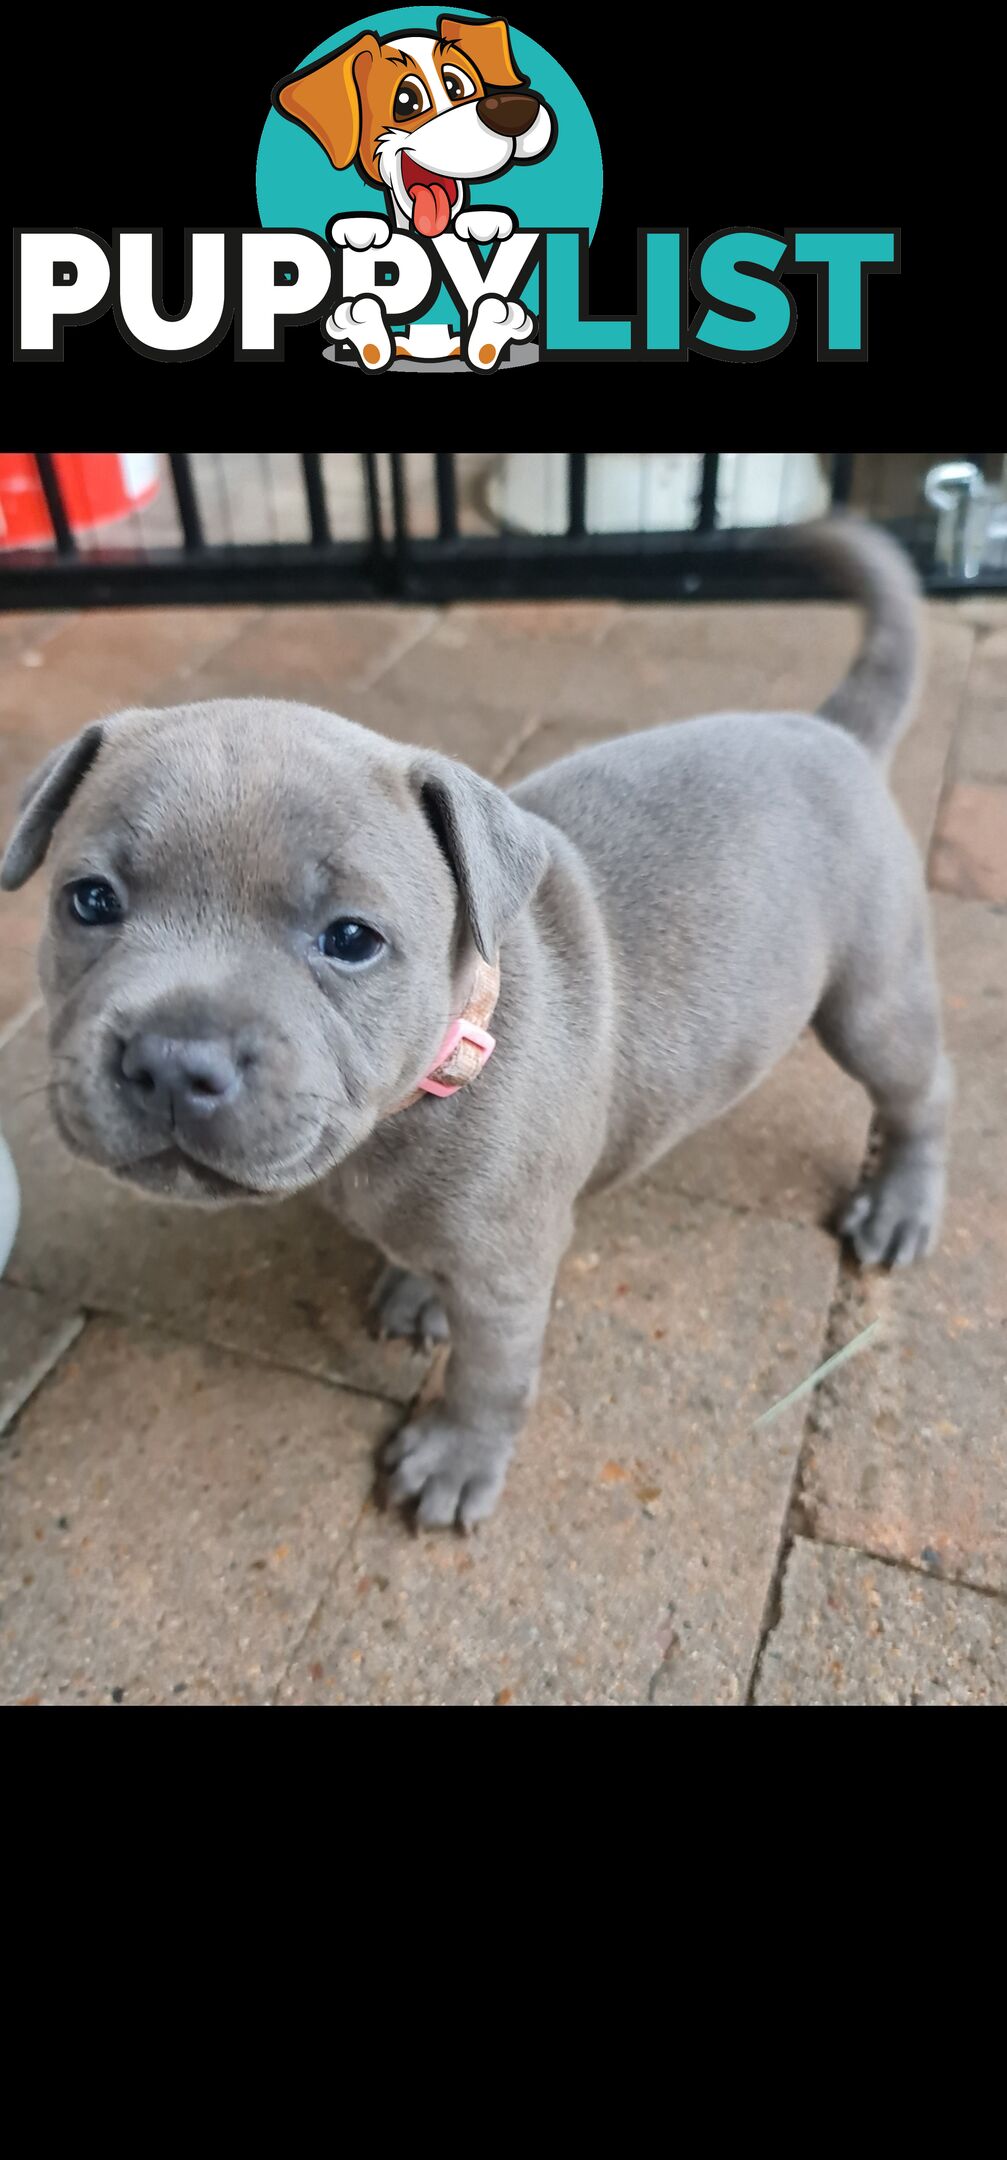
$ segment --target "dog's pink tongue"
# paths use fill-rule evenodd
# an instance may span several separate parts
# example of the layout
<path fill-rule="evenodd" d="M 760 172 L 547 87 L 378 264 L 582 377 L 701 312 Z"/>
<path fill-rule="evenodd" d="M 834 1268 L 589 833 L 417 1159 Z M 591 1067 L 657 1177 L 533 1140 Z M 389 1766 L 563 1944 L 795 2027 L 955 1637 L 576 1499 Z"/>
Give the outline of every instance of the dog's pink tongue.
<path fill-rule="evenodd" d="M 433 238 L 444 232 L 449 223 L 451 203 L 447 192 L 440 184 L 427 185 L 418 183 L 410 189 L 414 207 L 414 221 L 419 232 L 425 237 Z"/>

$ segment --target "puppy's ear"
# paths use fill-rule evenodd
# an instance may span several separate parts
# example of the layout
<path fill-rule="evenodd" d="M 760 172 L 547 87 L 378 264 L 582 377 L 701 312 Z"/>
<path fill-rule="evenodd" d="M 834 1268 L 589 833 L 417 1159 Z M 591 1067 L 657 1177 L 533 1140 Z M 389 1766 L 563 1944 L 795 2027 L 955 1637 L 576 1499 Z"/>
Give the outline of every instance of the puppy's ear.
<path fill-rule="evenodd" d="M 0 865 L 0 887 L 7 890 L 18 889 L 43 862 L 55 825 L 94 760 L 104 732 L 100 723 L 91 723 L 70 743 L 49 754 L 31 778 L 21 798 L 20 814 Z"/>
<path fill-rule="evenodd" d="M 502 17 L 477 23 L 443 16 L 438 21 L 438 34 L 441 41 L 458 46 L 462 54 L 472 59 L 485 85 L 497 88 L 516 87 L 528 79 L 517 71 L 511 49 L 507 22 Z"/>
<path fill-rule="evenodd" d="M 505 929 L 531 897 L 548 864 L 545 828 L 499 789 L 452 759 L 431 754 L 416 762 L 411 776 L 429 823 L 454 875 L 477 950 L 488 963 L 494 961 Z"/>
<path fill-rule="evenodd" d="M 371 68 L 380 55 L 380 45 L 374 34 L 368 31 L 343 49 L 278 82 L 272 92 L 272 106 L 300 125 L 321 144 L 334 168 L 341 171 L 352 165 L 360 150 L 363 104 Z"/>

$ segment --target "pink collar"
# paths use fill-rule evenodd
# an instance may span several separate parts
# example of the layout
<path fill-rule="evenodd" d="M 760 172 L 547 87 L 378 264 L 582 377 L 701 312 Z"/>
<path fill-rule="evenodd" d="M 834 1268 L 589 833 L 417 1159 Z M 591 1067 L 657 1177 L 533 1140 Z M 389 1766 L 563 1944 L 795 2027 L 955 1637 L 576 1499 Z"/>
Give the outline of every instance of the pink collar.
<path fill-rule="evenodd" d="M 495 1039 L 485 1025 L 493 1015 L 500 993 L 500 969 L 498 960 L 491 964 L 479 958 L 468 1000 L 460 1017 L 451 1020 L 433 1066 L 398 1109 L 406 1108 L 418 1100 L 421 1094 L 450 1097 L 481 1072 L 495 1047 Z"/>

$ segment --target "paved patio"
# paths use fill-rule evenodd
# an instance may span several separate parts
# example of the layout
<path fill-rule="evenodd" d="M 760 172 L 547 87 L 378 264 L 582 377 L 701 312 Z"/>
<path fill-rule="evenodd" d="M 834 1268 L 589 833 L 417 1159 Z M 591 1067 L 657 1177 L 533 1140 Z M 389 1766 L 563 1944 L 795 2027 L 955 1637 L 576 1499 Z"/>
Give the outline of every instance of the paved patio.
<path fill-rule="evenodd" d="M 416 1537 L 372 1503 L 373 1455 L 425 1378 L 419 1355 L 369 1339 L 362 1314 L 375 1259 L 342 1237 L 311 1196 L 275 1210 L 192 1216 L 137 1201 L 65 1158 L 48 1130 L 33 957 L 42 883 L 0 904 L 0 1118 L 21 1172 L 24 1221 L 0 1298 L 0 1694 L 13 1703 L 726 1704 L 1007 1702 L 1007 1086 L 1007 603 L 929 609 L 929 664 L 921 714 L 897 761 L 896 790 L 929 861 L 949 1035 L 958 1068 L 951 1205 L 941 1251 L 925 1269 L 897 1279 L 848 1270 L 821 1223 L 837 1195 L 854 1181 L 869 1137 L 867 1102 L 807 1038 L 764 1088 L 626 1192 L 586 1207 L 560 1282 L 540 1400 L 498 1514 L 477 1538 Z M 839 607 L 541 605 L 451 609 L 203 610 L 0 618 L 0 826 L 9 827 L 22 781 L 49 746 L 116 705 L 252 692 L 310 697 L 394 735 L 449 749 L 503 781 L 600 736 L 730 704 L 812 706 L 841 672 L 855 642 L 855 616 Z M 766 1427 L 753 1421 L 875 1317 L 884 1323 L 867 1350 Z"/>

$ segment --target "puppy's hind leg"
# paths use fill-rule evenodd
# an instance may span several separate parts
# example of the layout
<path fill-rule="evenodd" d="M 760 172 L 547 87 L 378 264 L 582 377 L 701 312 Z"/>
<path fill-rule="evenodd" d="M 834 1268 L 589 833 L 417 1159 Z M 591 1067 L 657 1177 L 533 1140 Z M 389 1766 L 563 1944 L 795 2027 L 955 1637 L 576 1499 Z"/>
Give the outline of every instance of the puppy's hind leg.
<path fill-rule="evenodd" d="M 813 1023 L 820 1039 L 838 1063 L 868 1089 L 877 1110 L 879 1154 L 839 1217 L 838 1227 L 863 1265 L 904 1265 L 928 1255 L 936 1242 L 944 1202 L 947 1118 L 953 1090 L 951 1067 L 942 1050 L 938 995 L 925 924 L 923 893 L 909 936 L 894 940 L 887 951 L 881 938 L 869 958 L 858 956 L 827 992 Z"/>

